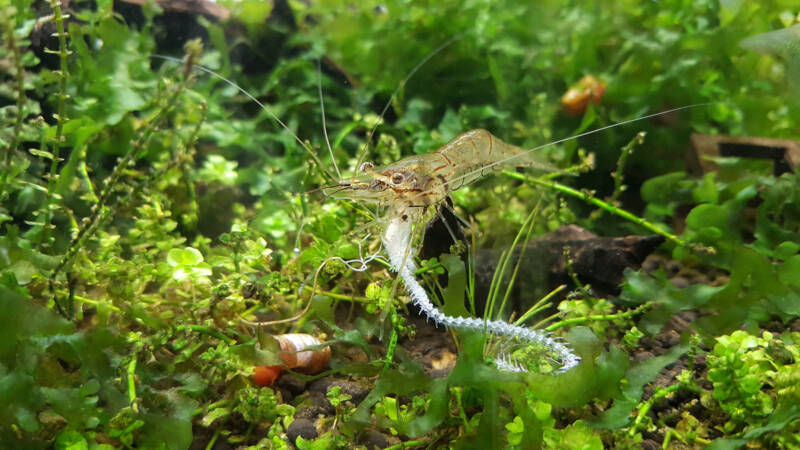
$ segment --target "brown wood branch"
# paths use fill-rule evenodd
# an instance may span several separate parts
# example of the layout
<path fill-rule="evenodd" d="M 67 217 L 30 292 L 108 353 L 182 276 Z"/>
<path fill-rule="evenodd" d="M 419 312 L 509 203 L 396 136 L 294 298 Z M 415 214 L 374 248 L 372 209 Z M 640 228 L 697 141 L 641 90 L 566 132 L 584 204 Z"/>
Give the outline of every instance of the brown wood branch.
<path fill-rule="evenodd" d="M 230 16 L 230 11 L 226 8 L 214 2 L 205 0 L 156 0 L 156 4 L 160 7 L 169 12 L 179 12 L 199 14 L 209 19 L 218 20 L 227 20 Z M 141 6 L 150 0 L 121 0 L 122 2 Z"/>
<path fill-rule="evenodd" d="M 776 176 L 786 172 L 795 172 L 800 164 L 800 142 L 786 139 L 778 139 L 759 137 L 738 137 L 719 135 L 708 135 L 696 133 L 691 136 L 691 145 L 687 158 L 687 163 L 689 171 L 694 174 L 699 175 L 717 170 L 717 165 L 714 159 L 720 157 L 737 157 L 772 160 L 774 164 L 773 172 Z"/>

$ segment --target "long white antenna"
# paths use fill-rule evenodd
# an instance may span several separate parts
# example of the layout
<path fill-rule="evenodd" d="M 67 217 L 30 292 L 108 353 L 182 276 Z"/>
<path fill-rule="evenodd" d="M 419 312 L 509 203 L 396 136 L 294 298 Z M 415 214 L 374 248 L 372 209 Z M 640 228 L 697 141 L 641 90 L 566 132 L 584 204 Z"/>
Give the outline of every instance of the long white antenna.
<path fill-rule="evenodd" d="M 323 95 L 321 84 L 321 64 L 319 58 L 317 61 L 318 87 L 318 91 L 321 111 L 322 125 L 324 137 L 331 159 L 334 168 L 338 177 L 337 181 L 341 181 L 342 179 L 341 173 L 338 167 L 334 156 L 332 147 L 329 140 L 326 123 L 326 119 Z"/>
<path fill-rule="evenodd" d="M 436 48 L 418 63 L 412 69 L 407 75 L 399 84 L 392 94 L 380 113 L 379 118 L 375 123 L 369 133 L 363 150 L 357 159 L 356 167 L 360 167 L 363 157 L 369 148 L 374 134 L 381 121 L 397 96 L 411 78 L 423 66 L 431 59 L 440 52 L 455 42 L 463 38 L 465 34 L 460 34 L 453 37 Z"/>
<path fill-rule="evenodd" d="M 321 172 L 328 178 L 333 178 L 311 148 L 301 139 L 269 108 L 246 90 L 234 82 L 211 69 L 195 63 L 193 67 L 214 76 L 236 89 L 259 106 L 274 120 L 283 128 L 304 148 L 313 159 L 318 166 Z M 151 54 L 150 57 L 183 64 L 183 60 L 179 58 L 157 54 Z"/>

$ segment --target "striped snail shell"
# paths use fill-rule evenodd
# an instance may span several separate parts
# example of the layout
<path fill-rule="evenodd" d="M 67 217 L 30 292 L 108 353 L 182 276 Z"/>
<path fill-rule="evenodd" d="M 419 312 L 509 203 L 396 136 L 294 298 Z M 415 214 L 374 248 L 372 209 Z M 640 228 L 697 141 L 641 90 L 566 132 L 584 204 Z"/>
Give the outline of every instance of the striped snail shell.
<path fill-rule="evenodd" d="M 331 352 L 330 347 L 326 347 L 314 350 L 306 350 L 308 347 L 317 346 L 323 343 L 322 341 L 312 335 L 300 333 L 274 335 L 276 341 L 277 339 L 282 352 L 278 355 L 288 368 L 311 374 L 320 372 L 328 365 L 331 357 Z"/>

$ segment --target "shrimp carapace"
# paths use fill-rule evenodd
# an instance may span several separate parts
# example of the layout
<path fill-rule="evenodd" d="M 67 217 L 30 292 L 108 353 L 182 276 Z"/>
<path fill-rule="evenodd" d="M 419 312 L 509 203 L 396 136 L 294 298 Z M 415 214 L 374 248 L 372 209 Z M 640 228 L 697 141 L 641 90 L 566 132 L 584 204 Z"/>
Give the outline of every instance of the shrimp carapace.
<path fill-rule="evenodd" d="M 395 210 L 405 210 L 409 207 L 425 207 L 438 204 L 445 200 L 449 193 L 486 176 L 498 169 L 511 166 L 532 167 L 548 171 L 557 170 L 553 166 L 535 157 L 532 152 L 504 142 L 486 130 L 477 129 L 463 133 L 432 153 L 407 157 L 382 167 L 375 167 L 370 163 L 363 163 L 359 169 L 359 173 L 350 180 L 345 180 L 341 183 L 323 188 L 326 194 L 335 198 L 344 198 L 356 200 L 371 200 L 386 204 Z"/>

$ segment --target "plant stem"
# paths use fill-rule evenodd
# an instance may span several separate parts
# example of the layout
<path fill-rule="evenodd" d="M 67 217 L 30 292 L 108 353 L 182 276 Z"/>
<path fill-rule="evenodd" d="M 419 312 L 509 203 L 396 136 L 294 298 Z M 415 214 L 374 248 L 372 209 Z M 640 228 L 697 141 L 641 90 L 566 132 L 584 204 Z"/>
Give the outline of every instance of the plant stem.
<path fill-rule="evenodd" d="M 109 303 L 91 299 L 77 295 L 74 295 L 74 299 L 82 303 L 87 304 L 93 305 L 96 307 L 102 306 L 106 307 L 115 312 L 121 312 L 122 310 L 114 305 Z"/>
<path fill-rule="evenodd" d="M 591 315 L 569 319 L 563 320 L 549 326 L 544 330 L 551 332 L 568 325 L 579 324 L 595 321 L 606 321 L 629 318 L 639 313 L 652 306 L 652 302 L 647 302 L 633 309 L 617 314 L 595 315 Z"/>
<path fill-rule="evenodd" d="M 688 390 L 696 394 L 700 394 L 703 390 L 701 388 L 684 383 L 677 383 L 661 389 L 657 389 L 649 399 L 643 403 L 641 407 L 638 409 L 636 417 L 628 432 L 629 436 L 633 436 L 652 407 L 658 399 L 663 398 L 683 388 Z"/>
<path fill-rule="evenodd" d="M 688 243 L 679 237 L 660 228 L 654 224 L 629 212 L 597 198 L 590 192 L 580 191 L 560 183 L 540 178 L 533 177 L 518 173 L 504 170 L 502 173 L 508 177 L 529 183 L 539 185 L 547 188 L 579 199 L 621 217 L 663 237 L 681 247 L 689 247 Z"/>
<path fill-rule="evenodd" d="M 16 117 L 11 141 L 7 149 L 4 159 L 4 171 L 0 188 L 0 199 L 4 195 L 7 178 L 10 174 L 12 154 L 16 151 L 23 122 L 24 114 L 25 88 L 24 90 L 24 68 L 22 62 L 22 56 L 16 43 L 14 34 L 15 28 L 15 24 L 12 20 L 8 25 L 8 38 L 7 45 L 13 57 L 15 69 L 15 75 L 17 83 L 17 94 Z"/>
<path fill-rule="evenodd" d="M 398 321 L 397 313 L 394 308 L 390 308 L 391 320 L 392 328 L 391 335 L 387 349 L 386 355 L 382 370 L 384 371 L 388 370 L 392 363 L 397 343 L 398 337 L 397 329 Z"/>
<path fill-rule="evenodd" d="M 411 440 L 396 444 L 386 448 L 385 450 L 400 450 L 406 448 L 412 447 L 425 446 L 431 444 L 431 441 L 419 440 Z"/>
<path fill-rule="evenodd" d="M 134 411 L 138 413 L 138 407 L 136 403 L 136 396 L 137 398 L 135 383 L 135 374 L 137 363 L 137 358 L 135 353 L 132 358 L 127 367 L 127 372 L 128 378 L 127 378 L 129 402 L 130 402 Z"/>
<path fill-rule="evenodd" d="M 454 395 L 456 402 L 456 406 L 458 410 L 460 418 L 462 422 L 467 434 L 472 433 L 472 428 L 466 415 L 462 402 L 462 387 L 453 387 L 450 392 Z"/>
<path fill-rule="evenodd" d="M 371 302 L 370 298 L 349 295 L 339 294 L 328 291 L 318 289 L 314 290 L 311 286 L 305 285 L 303 289 L 311 292 L 316 295 L 321 295 L 329 297 L 336 300 L 342 300 L 349 301 L 366 303 Z"/>
<path fill-rule="evenodd" d="M 543 305 L 547 305 L 554 296 L 565 289 L 566 285 L 562 284 L 554 289 L 535 304 L 524 313 L 514 323 L 515 325 L 520 326 L 528 319 L 537 313 L 541 310 Z"/>
<path fill-rule="evenodd" d="M 570 258 L 570 252 L 569 247 L 563 247 L 563 255 L 566 269 L 569 276 L 575 286 L 579 290 L 590 305 L 590 306 L 595 304 L 597 299 L 589 291 L 589 285 L 581 282 L 572 265 L 572 261 Z"/>
<path fill-rule="evenodd" d="M 502 278 L 506 271 L 508 264 L 513 257 L 520 239 L 524 237 L 524 239 L 512 273 L 507 283 L 506 290 L 499 308 L 497 311 L 498 316 L 502 314 L 509 298 L 518 275 L 525 252 L 528 241 L 529 243 L 535 217 L 538 213 L 539 209 L 539 202 L 536 206 L 529 214 L 513 241 L 509 249 L 503 253 L 493 276 L 493 278 L 497 278 L 497 283 L 493 283 L 495 286 L 495 290 L 490 292 L 486 308 L 485 317 L 490 317 L 491 312 L 493 311 Z"/>
<path fill-rule="evenodd" d="M 628 158 L 632 153 L 636 145 L 641 145 L 643 144 L 646 133 L 641 130 L 631 141 L 622 148 L 620 156 L 617 162 L 617 168 L 613 174 L 614 184 L 614 190 L 611 196 L 607 201 L 611 204 L 615 204 L 624 189 L 623 182 L 623 175 L 625 164 Z"/>
<path fill-rule="evenodd" d="M 200 325 L 188 324 L 184 325 L 180 325 L 175 327 L 175 332 L 190 331 L 206 334 L 221 340 L 225 342 L 230 345 L 236 343 L 235 340 L 225 335 L 219 330 Z"/>
<path fill-rule="evenodd" d="M 219 437 L 222 430 L 222 428 L 217 428 L 214 433 L 212 437 L 208 443 L 206 447 L 206 450 L 212 450 L 214 447 L 216 442 Z"/>
<path fill-rule="evenodd" d="M 69 52 L 66 47 L 66 35 L 63 20 L 68 17 L 61 14 L 60 0 L 51 0 L 50 3 L 52 8 L 56 25 L 59 45 L 60 69 L 55 72 L 59 77 L 59 86 L 58 91 L 55 95 L 58 99 L 56 119 L 57 123 L 55 136 L 52 144 L 51 161 L 44 212 L 43 239 L 45 245 L 50 245 L 50 232 L 52 217 L 51 205 L 58 176 L 58 165 L 60 161 L 60 150 L 63 137 L 63 126 L 67 119 L 65 115 L 66 100 L 68 96 L 66 92 L 67 73 L 67 57 Z"/>

